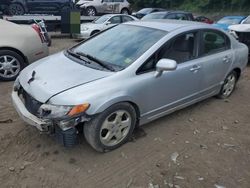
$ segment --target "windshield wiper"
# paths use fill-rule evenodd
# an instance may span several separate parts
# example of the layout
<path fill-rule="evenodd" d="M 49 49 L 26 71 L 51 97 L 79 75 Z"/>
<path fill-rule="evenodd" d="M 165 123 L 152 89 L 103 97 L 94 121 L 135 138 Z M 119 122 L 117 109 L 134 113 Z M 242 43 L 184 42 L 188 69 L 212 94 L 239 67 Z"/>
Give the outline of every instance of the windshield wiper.
<path fill-rule="evenodd" d="M 75 54 L 80 56 L 81 57 L 85 57 L 90 60 L 95 62 L 96 63 L 100 65 L 108 70 L 112 71 L 113 72 L 116 70 L 111 66 L 98 59 L 97 58 L 92 56 L 88 54 L 86 54 L 82 52 L 76 52 Z"/>

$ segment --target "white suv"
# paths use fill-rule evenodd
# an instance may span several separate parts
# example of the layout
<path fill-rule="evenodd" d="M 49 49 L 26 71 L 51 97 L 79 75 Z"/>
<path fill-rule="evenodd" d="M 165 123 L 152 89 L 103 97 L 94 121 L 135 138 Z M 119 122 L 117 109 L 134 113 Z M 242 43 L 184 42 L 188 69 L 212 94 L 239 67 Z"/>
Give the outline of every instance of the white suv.
<path fill-rule="evenodd" d="M 84 14 L 90 16 L 96 16 L 97 14 L 116 13 L 126 14 L 130 14 L 130 9 L 129 7 L 130 5 L 127 0 L 80 0 L 76 3 L 76 7 L 81 9 Z"/>

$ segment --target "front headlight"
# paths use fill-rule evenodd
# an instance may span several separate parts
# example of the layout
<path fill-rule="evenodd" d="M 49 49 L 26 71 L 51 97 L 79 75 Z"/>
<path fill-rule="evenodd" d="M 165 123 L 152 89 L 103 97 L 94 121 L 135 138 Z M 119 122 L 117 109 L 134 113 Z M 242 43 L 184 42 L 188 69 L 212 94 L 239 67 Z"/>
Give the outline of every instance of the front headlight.
<path fill-rule="evenodd" d="M 87 27 L 82 27 L 81 29 L 82 31 L 86 31 L 90 29 Z"/>
<path fill-rule="evenodd" d="M 40 118 L 47 119 L 61 119 L 70 118 L 78 115 L 84 112 L 88 109 L 90 105 L 87 103 L 83 104 L 74 106 L 61 106 L 57 105 L 45 104 L 41 105 L 41 106 L 38 111 Z"/>

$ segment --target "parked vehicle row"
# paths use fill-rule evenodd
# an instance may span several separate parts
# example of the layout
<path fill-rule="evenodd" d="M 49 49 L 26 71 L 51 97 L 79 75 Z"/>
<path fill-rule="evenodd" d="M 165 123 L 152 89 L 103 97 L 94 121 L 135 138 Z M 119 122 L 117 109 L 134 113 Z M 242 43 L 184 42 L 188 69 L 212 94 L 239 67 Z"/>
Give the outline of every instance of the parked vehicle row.
<path fill-rule="evenodd" d="M 139 19 L 129 15 L 119 14 L 106 14 L 108 15 L 104 15 L 95 20 L 91 23 L 87 23 L 81 24 L 81 34 L 76 36 L 79 38 L 83 38 L 84 39 L 89 37 L 101 31 L 119 24 L 131 21 L 135 21 Z"/>
<path fill-rule="evenodd" d="M 12 15 L 19 15 L 36 13 L 37 14 L 61 14 L 63 11 L 74 8 L 74 4 L 72 0 L 12 0 L 10 1 L 5 1 L 3 2 L 4 6 L 3 8 L 4 12 L 9 14 Z"/>
<path fill-rule="evenodd" d="M 36 127 L 40 131 L 55 134 L 65 146 L 70 146 L 76 143 L 77 134 L 81 128 L 88 143 L 96 150 L 102 152 L 108 151 L 118 148 L 130 138 L 135 127 L 142 125 L 172 112 L 213 96 L 221 98 L 227 98 L 232 94 L 237 82 L 245 68 L 248 60 L 248 50 L 247 46 L 239 42 L 229 34 L 208 24 L 201 24 L 196 22 L 175 20 L 148 20 L 123 23 L 115 27 L 110 28 L 103 32 L 99 33 L 69 49 L 38 61 L 25 68 L 16 80 L 12 94 L 13 103 L 18 113 L 25 122 Z"/>

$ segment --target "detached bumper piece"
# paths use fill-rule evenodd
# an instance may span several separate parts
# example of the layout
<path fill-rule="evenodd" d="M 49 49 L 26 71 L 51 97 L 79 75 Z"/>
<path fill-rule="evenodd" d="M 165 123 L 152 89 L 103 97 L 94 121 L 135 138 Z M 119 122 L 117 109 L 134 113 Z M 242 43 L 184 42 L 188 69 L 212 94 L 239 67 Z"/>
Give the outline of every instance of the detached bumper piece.
<path fill-rule="evenodd" d="M 77 129 L 74 127 L 65 131 L 64 131 L 60 128 L 57 126 L 55 126 L 55 134 L 57 142 L 58 142 L 64 146 L 65 147 L 71 147 L 78 144 L 79 143 L 77 135 Z"/>

